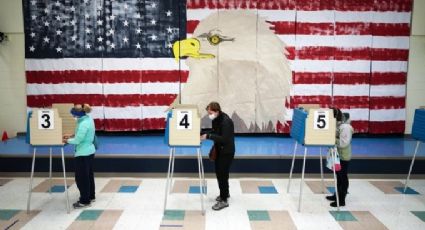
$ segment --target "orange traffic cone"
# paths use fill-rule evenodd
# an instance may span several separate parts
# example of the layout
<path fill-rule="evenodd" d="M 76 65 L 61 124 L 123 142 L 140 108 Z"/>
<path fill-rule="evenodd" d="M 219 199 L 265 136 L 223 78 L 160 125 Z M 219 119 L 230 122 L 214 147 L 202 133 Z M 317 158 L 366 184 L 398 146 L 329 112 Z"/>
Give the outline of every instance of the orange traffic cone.
<path fill-rule="evenodd" d="M 4 131 L 2 137 L 2 141 L 7 141 L 8 140 L 8 136 L 6 131 Z"/>

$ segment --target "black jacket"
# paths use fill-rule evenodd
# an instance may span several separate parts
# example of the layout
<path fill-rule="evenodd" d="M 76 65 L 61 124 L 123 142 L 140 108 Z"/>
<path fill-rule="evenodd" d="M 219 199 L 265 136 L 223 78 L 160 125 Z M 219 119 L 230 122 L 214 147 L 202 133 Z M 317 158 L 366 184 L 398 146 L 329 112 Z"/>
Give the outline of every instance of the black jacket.
<path fill-rule="evenodd" d="M 234 126 L 233 122 L 230 117 L 226 113 L 220 112 L 217 118 L 212 121 L 212 131 L 208 134 L 207 138 L 213 140 L 216 150 L 220 154 L 233 154 L 235 153 L 234 130 Z"/>

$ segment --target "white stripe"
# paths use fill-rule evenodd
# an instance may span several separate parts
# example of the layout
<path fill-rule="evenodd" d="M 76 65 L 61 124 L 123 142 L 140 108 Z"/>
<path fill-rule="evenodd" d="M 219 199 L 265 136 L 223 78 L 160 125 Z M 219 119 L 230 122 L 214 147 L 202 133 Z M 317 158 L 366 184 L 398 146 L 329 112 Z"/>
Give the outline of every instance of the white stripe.
<path fill-rule="evenodd" d="M 279 40 L 283 41 L 286 45 L 287 46 L 295 47 L 296 43 L 296 35 L 276 35 L 281 39 Z"/>
<path fill-rule="evenodd" d="M 218 9 L 187 9 L 186 12 L 186 17 L 188 21 L 191 20 L 196 20 L 200 21 L 206 18 L 210 15 L 216 12 L 218 12 Z"/>
<path fill-rule="evenodd" d="M 62 84 L 27 84 L 27 95 L 40 95 L 63 94 L 103 94 L 102 85 L 101 83 L 83 83 L 85 84 L 77 83 L 64 83 Z"/>
<path fill-rule="evenodd" d="M 372 40 L 372 47 L 375 48 L 384 48 L 403 49 L 409 49 L 409 36 L 373 36 Z"/>
<path fill-rule="evenodd" d="M 351 61 L 343 60 L 335 60 L 333 61 L 334 67 L 334 72 L 347 72 L 366 73 L 370 73 L 370 61 L 368 60 L 355 60 Z"/>
<path fill-rule="evenodd" d="M 91 106 L 92 110 L 90 114 L 89 115 L 94 119 L 103 119 L 103 106 Z M 27 107 L 27 113 L 33 110 L 38 108 L 32 107 Z"/>
<path fill-rule="evenodd" d="M 348 85 L 337 84 L 333 84 L 333 96 L 369 96 L 369 89 L 370 85 L 366 84 Z"/>
<path fill-rule="evenodd" d="M 405 97 L 406 95 L 406 85 L 371 85 L 370 90 L 370 96 L 375 97 Z"/>
<path fill-rule="evenodd" d="M 294 10 L 259 10 L 257 11 L 259 15 L 259 16 L 265 18 L 265 20 L 270 21 L 278 21 L 295 22 L 296 11 Z"/>
<path fill-rule="evenodd" d="M 406 118 L 406 113 L 405 109 L 382 109 L 380 110 L 370 110 L 370 121 L 404 121 Z"/>
<path fill-rule="evenodd" d="M 330 84 L 294 84 L 293 87 L 294 94 L 298 96 L 312 96 L 323 95 L 328 96 L 332 95 L 332 85 Z"/>
<path fill-rule="evenodd" d="M 346 60 L 291 60 L 291 70 L 299 72 L 349 72 L 366 73 L 370 73 L 370 61 L 366 60 L 344 61 Z"/>
<path fill-rule="evenodd" d="M 296 21 L 299 22 L 307 22 L 318 23 L 316 22 L 324 23 L 329 22 L 333 23 L 335 21 L 334 12 L 333 10 L 329 10 L 311 11 L 302 11 L 298 10 L 297 12 L 296 10 Z"/>
<path fill-rule="evenodd" d="M 26 59 L 26 71 L 51 71 L 74 70 L 148 70 L 179 70 L 179 62 L 176 62 L 174 58 L 65 58 L 61 59 Z M 185 61 L 181 61 L 180 66 L 181 70 L 190 70 L 186 64 Z"/>
<path fill-rule="evenodd" d="M 150 118 L 164 118 L 166 117 L 166 113 L 165 111 L 170 107 L 166 106 L 144 106 L 142 107 L 143 119 Z"/>
<path fill-rule="evenodd" d="M 410 23 L 411 16 L 410 12 L 386 12 L 364 11 L 366 12 L 358 11 L 335 11 L 335 21 L 340 22 L 362 22 L 367 23 L 371 22 L 376 23 Z"/>
<path fill-rule="evenodd" d="M 141 94 L 142 88 L 142 84 L 140 83 L 106 83 L 108 84 L 104 84 L 104 93 L 105 95 L 112 94 L 137 94 L 137 95 Z"/>
<path fill-rule="evenodd" d="M 179 94 L 179 83 L 175 82 L 177 83 L 143 83 L 142 86 L 142 94 Z"/>
<path fill-rule="evenodd" d="M 372 35 L 336 35 L 335 37 L 335 41 L 334 46 L 337 47 L 370 47 L 372 44 Z"/>
<path fill-rule="evenodd" d="M 142 111 L 141 106 L 129 106 L 125 107 L 104 107 L 105 118 L 108 119 L 141 119 L 142 117 Z"/>
<path fill-rule="evenodd" d="M 369 120 L 369 109 L 367 108 L 356 108 L 352 109 L 341 109 L 341 111 L 345 113 L 349 113 L 350 115 L 350 120 L 354 121 L 363 120 Z"/>
<path fill-rule="evenodd" d="M 407 68 L 408 62 L 406 61 L 372 61 L 372 65 L 371 66 L 372 72 L 407 72 Z"/>

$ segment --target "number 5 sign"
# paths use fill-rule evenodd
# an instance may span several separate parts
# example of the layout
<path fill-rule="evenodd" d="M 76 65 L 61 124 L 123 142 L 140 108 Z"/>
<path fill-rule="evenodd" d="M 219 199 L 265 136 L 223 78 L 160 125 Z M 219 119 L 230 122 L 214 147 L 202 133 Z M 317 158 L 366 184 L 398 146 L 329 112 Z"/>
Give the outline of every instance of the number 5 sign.
<path fill-rule="evenodd" d="M 38 110 L 38 129 L 54 129 L 54 111 L 52 110 Z"/>
<path fill-rule="evenodd" d="M 314 111 L 314 121 L 313 128 L 316 129 L 326 130 L 329 129 L 329 111 L 316 111 L 318 110 Z"/>
<path fill-rule="evenodd" d="M 178 110 L 177 113 L 177 130 L 192 130 L 192 111 Z"/>

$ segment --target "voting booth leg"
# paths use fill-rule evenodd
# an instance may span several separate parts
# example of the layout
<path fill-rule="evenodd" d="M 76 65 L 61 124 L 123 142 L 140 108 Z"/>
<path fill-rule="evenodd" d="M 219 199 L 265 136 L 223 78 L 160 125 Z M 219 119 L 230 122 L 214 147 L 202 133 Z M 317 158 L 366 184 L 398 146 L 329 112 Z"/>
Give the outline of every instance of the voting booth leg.
<path fill-rule="evenodd" d="M 63 147 L 61 147 L 61 151 L 62 163 L 63 170 L 64 186 L 66 198 L 66 203 L 67 213 L 70 213 L 70 209 L 69 198 L 68 190 L 66 178 L 66 170 L 65 166 L 64 151 Z"/>
<path fill-rule="evenodd" d="M 339 196 L 337 184 L 336 174 L 335 167 L 333 167 L 334 184 L 335 188 L 335 193 L 337 205 L 337 209 L 339 212 L 340 208 L 339 201 Z M 331 150 L 331 157 L 334 159 L 333 162 L 336 162 L 336 151 L 334 148 L 332 152 Z"/>
<path fill-rule="evenodd" d="M 169 162 L 167 174 L 166 187 L 165 191 L 164 208 L 164 213 L 165 213 L 167 202 L 167 200 L 170 188 L 169 187 L 171 172 L 171 166 L 173 158 L 173 148 L 170 148 L 169 157 Z"/>
<path fill-rule="evenodd" d="M 303 193 L 304 177 L 305 171 L 305 167 L 307 152 L 307 147 L 305 147 L 304 150 L 303 165 L 302 169 L 302 173 L 300 187 L 299 201 L 298 208 L 299 213 L 301 210 L 302 197 Z"/>
<path fill-rule="evenodd" d="M 322 149 L 320 146 L 320 170 L 321 175 L 322 189 L 322 193 L 325 194 L 325 185 L 324 180 L 323 165 Z"/>
<path fill-rule="evenodd" d="M 202 153 L 200 148 L 198 148 L 199 153 L 200 157 L 199 163 L 201 168 L 201 174 L 202 178 L 203 188 L 202 193 L 206 195 L 207 193 L 206 188 L 207 184 L 206 183 L 205 174 L 203 162 Z"/>
<path fill-rule="evenodd" d="M 203 175 L 203 167 L 201 166 L 202 164 L 202 156 L 200 152 L 200 148 L 198 148 L 197 151 L 198 164 L 199 178 L 200 193 L 201 205 L 202 215 L 205 215 L 204 201 L 203 197 L 204 198 L 205 189 L 204 187 L 205 183 Z"/>
<path fill-rule="evenodd" d="M 287 193 L 289 193 L 290 189 L 292 176 L 294 165 L 295 158 L 297 147 L 297 141 L 295 141 L 295 144 L 293 154 L 291 166 L 289 177 L 289 179 L 287 189 Z"/>
<path fill-rule="evenodd" d="M 31 170 L 30 180 L 28 196 L 27 205 L 27 214 L 29 214 L 30 210 L 30 204 L 32 192 L 33 177 L 34 173 L 35 161 L 36 148 L 34 148 L 33 153 L 32 165 Z"/>
<path fill-rule="evenodd" d="M 412 158 L 412 159 L 409 170 L 408 175 L 406 179 L 404 189 L 404 193 L 405 193 L 408 186 L 408 183 L 410 179 L 411 171 L 412 171 L 415 159 L 418 149 L 419 149 L 420 141 L 417 141 L 413 157 Z"/>
<path fill-rule="evenodd" d="M 172 148 L 172 153 L 171 151 L 172 157 L 171 166 L 170 177 L 169 190 L 169 194 L 171 193 L 173 182 L 174 170 L 175 160 L 176 148 Z"/>
<path fill-rule="evenodd" d="M 52 179 L 52 149 L 50 146 L 49 151 L 49 192 L 51 195 Z"/>

